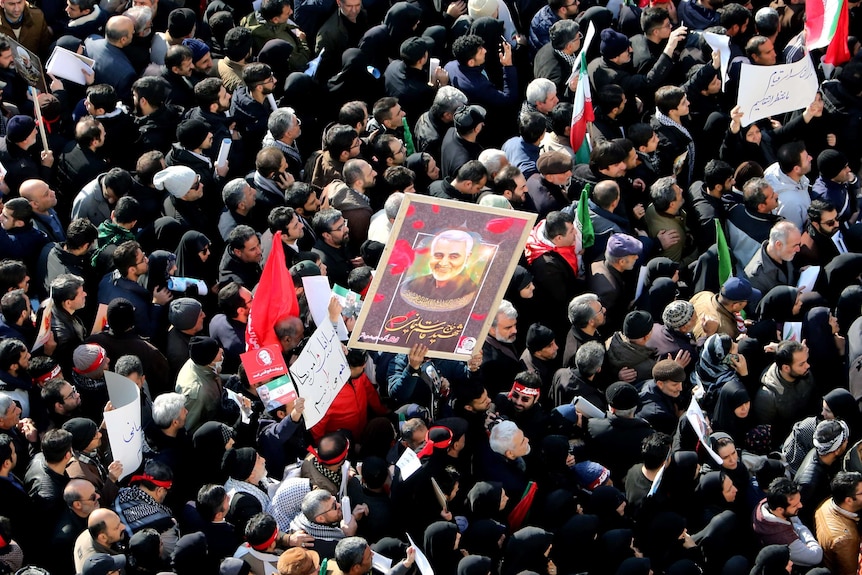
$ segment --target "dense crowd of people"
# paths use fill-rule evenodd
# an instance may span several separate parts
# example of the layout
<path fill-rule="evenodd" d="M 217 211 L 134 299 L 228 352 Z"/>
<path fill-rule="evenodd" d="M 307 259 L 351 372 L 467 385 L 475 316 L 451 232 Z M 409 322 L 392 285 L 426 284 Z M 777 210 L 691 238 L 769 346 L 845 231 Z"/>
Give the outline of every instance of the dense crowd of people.
<path fill-rule="evenodd" d="M 0 572 L 27 575 L 315 575 L 402 575 L 855 574 L 859 571 L 862 500 L 862 235 L 859 224 L 862 103 L 859 5 L 849 2 L 849 60 L 836 68 L 805 48 L 805 2 L 525 0 L 215 0 L 177 5 L 175 0 L 0 1 Z M 304 397 L 278 401 L 252 384 L 243 362 L 250 314 L 281 304 L 255 294 L 265 265 L 290 271 L 298 310 L 254 328 L 291 366 L 316 328 L 302 280 L 316 275 L 366 297 L 407 193 L 535 214 L 537 219 L 512 277 L 489 278 L 504 291 L 486 338 L 465 362 L 432 358 L 420 343 L 399 354 L 344 348 L 349 377 L 320 421 L 306 426 Z M 438 311 L 467 305 L 477 294 L 464 269 L 480 257 L 474 229 L 434 229 L 426 276 L 405 284 L 403 299 Z M 805 109 L 748 123 L 737 101 L 744 66 L 761 72 L 806 58 L 817 71 L 821 87 Z M 113 456 L 104 414 L 113 410 L 105 379 L 111 370 L 139 386 L 143 462 L 133 470 Z M 94 63 L 43 74 L 38 66 L 65 49 Z M 333 299 L 323 320 L 353 329 L 359 309 Z M 584 143 L 572 140 L 589 91 L 594 109 Z M 729 59 L 708 46 L 706 32 L 728 37 Z"/>

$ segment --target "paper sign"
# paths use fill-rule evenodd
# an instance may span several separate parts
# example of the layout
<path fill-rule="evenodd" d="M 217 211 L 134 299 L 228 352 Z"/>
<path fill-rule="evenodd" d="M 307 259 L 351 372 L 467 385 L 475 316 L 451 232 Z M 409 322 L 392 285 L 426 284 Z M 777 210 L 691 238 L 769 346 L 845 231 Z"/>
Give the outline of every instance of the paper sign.
<path fill-rule="evenodd" d="M 320 421 L 349 377 L 350 372 L 341 344 L 331 323 L 327 320 L 320 325 L 308 341 L 303 351 L 289 370 L 297 390 L 298 395 L 306 400 L 304 415 L 308 430 Z"/>
<path fill-rule="evenodd" d="M 435 478 L 433 476 L 431 479 L 432 486 L 439 504 L 440 504 L 443 512 L 448 512 L 448 503 L 446 497 Z"/>
<path fill-rule="evenodd" d="M 105 378 L 113 410 L 104 412 L 104 417 L 111 449 L 114 459 L 120 461 L 123 466 L 122 478 L 134 472 L 142 463 L 143 433 L 141 422 L 140 389 L 132 380 L 109 371 L 105 371 Z"/>
<path fill-rule="evenodd" d="M 392 560 L 372 550 L 372 567 L 378 571 L 385 574 L 388 573 L 392 566 L 393 561 Z"/>
<path fill-rule="evenodd" d="M 708 438 L 709 434 L 709 428 L 704 414 L 696 399 L 693 398 L 686 412 L 686 417 L 692 426 L 703 447 L 720 467 L 722 460 L 714 450 L 710 447 Z"/>
<path fill-rule="evenodd" d="M 821 269 L 821 266 L 808 266 L 806 269 L 802 270 L 797 287 L 802 293 L 807 293 L 812 291 L 815 285 Z"/>
<path fill-rule="evenodd" d="M 297 395 L 289 375 L 286 374 L 266 383 L 259 385 L 256 390 L 259 398 L 264 405 L 267 411 L 278 409 L 291 403 L 296 400 Z"/>
<path fill-rule="evenodd" d="M 83 70 L 90 74 L 94 74 L 94 60 L 61 47 L 57 46 L 49 58 L 46 67 L 48 74 L 85 86 L 87 82 Z"/>
<path fill-rule="evenodd" d="M 741 63 L 740 86 L 737 103 L 743 112 L 741 124 L 747 126 L 760 119 L 804 108 L 814 100 L 818 89 L 818 80 L 810 58 L 806 56 L 797 62 L 771 66 L 758 66 L 745 63 Z"/>
<path fill-rule="evenodd" d="M 421 468 L 421 462 L 416 453 L 412 449 L 407 448 L 396 463 L 396 467 L 398 467 L 401 473 L 401 477 L 402 481 L 406 480 L 414 473 Z"/>
<path fill-rule="evenodd" d="M 333 294 L 326 276 L 309 276 L 301 278 L 306 297 L 312 317 L 316 325 L 331 324 L 329 317 L 328 306 Z M 341 342 L 349 338 L 349 334 L 345 325 L 342 317 L 339 317 L 337 330 L 338 338 Z"/>
<path fill-rule="evenodd" d="M 722 83 L 722 91 L 726 81 L 730 58 L 729 40 L 729 36 L 707 32 L 703 32 L 703 38 L 712 49 L 719 52 L 720 60 L 720 76 Z"/>
<path fill-rule="evenodd" d="M 648 269 L 645 265 L 640 267 L 637 281 L 635 298 L 636 302 L 640 297 L 643 292 L 648 272 Z"/>
<path fill-rule="evenodd" d="M 572 402 L 578 412 L 587 417 L 594 418 L 605 418 L 606 414 L 588 400 L 580 396 L 576 396 Z"/>
<path fill-rule="evenodd" d="M 32 352 L 43 346 L 47 342 L 51 335 L 51 322 L 53 310 L 53 298 L 47 298 L 43 307 L 43 311 L 42 320 L 39 326 L 39 331 L 36 339 L 31 349 Z"/>
<path fill-rule="evenodd" d="M 434 572 L 427 558 L 424 554 L 411 538 L 409 534 L 406 535 L 410 544 L 414 549 L 415 553 L 415 564 L 419 569 L 420 573 L 423 575 L 434 575 Z"/>
<path fill-rule="evenodd" d="M 248 408 L 243 401 L 241 396 L 232 390 L 225 388 L 225 391 L 229 399 L 233 401 L 239 406 L 241 417 L 243 423 L 250 423 L 251 410 L 249 406 Z"/>
<path fill-rule="evenodd" d="M 793 341 L 802 342 L 802 322 L 785 322 L 783 326 L 782 339 L 786 341 Z"/>
<path fill-rule="evenodd" d="M 94 334 L 101 333 L 107 326 L 107 311 L 108 305 L 101 302 L 98 306 L 97 312 L 92 329 L 91 330 L 91 335 Z"/>
<path fill-rule="evenodd" d="M 280 346 L 274 344 L 239 354 L 249 380 L 250 386 L 256 386 L 262 383 L 287 374 L 287 368 L 281 352 Z"/>

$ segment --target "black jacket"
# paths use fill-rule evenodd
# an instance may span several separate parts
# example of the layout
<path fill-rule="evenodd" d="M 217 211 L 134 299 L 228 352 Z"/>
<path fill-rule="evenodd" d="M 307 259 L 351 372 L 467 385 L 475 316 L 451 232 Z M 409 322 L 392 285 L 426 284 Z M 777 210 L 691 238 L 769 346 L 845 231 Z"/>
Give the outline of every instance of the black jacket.
<path fill-rule="evenodd" d="M 609 468 L 614 483 L 621 483 L 630 467 L 642 461 L 641 446 L 642 440 L 655 432 L 646 420 L 637 417 L 631 418 L 621 418 L 611 414 L 607 418 L 598 419 L 594 418 L 589 420 L 588 426 L 589 440 L 587 444 L 591 460 L 597 461 Z"/>
<path fill-rule="evenodd" d="M 149 151 L 157 150 L 166 155 L 175 139 L 176 129 L 180 120 L 180 113 L 170 106 L 164 105 L 147 116 L 136 118 L 136 122 L 138 129 L 138 135 L 133 147 L 138 157 Z"/>
<path fill-rule="evenodd" d="M 262 272 L 261 266 L 257 262 L 247 263 L 242 261 L 231 253 L 230 246 L 226 246 L 219 265 L 219 282 L 226 283 L 230 281 L 234 281 L 250 289 L 257 285 Z"/>

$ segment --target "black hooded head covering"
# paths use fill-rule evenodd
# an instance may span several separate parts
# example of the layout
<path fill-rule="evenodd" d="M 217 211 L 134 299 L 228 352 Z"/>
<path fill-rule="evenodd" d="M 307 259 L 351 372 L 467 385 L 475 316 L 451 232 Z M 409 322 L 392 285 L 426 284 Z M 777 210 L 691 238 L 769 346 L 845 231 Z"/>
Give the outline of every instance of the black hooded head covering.
<path fill-rule="evenodd" d="M 578 500 L 574 493 L 570 490 L 561 488 L 555 490 L 550 493 L 541 501 L 535 505 L 536 513 L 531 513 L 531 519 L 535 525 L 544 529 L 554 532 L 566 522 L 571 517 L 578 513 Z"/>
<path fill-rule="evenodd" d="M 628 557 L 619 566 L 614 573 L 616 575 L 648 575 L 652 572 L 650 559 L 643 557 L 639 558 L 635 557 Z"/>
<path fill-rule="evenodd" d="M 674 274 L 679 270 L 679 264 L 668 258 L 662 257 L 650 259 L 646 266 L 647 270 L 644 285 L 647 287 L 653 284 L 658 278 L 672 278 Z"/>
<path fill-rule="evenodd" d="M 135 572 L 150 572 L 155 573 L 164 569 L 165 566 L 160 556 L 161 541 L 158 531 L 152 528 L 145 528 L 134 534 L 129 540 L 129 550 L 128 554 L 130 559 L 134 558 Z"/>
<path fill-rule="evenodd" d="M 405 165 L 415 173 L 414 186 L 417 193 L 426 194 L 429 186 L 433 182 L 427 174 L 426 160 L 424 156 L 431 157 L 428 153 L 417 152 L 407 157 Z"/>
<path fill-rule="evenodd" d="M 501 565 L 501 575 L 515 575 L 526 570 L 531 570 L 543 573 L 547 572 L 548 557 L 544 555 L 553 542 L 554 535 L 542 529 L 535 527 L 524 527 L 513 534 L 507 542 L 503 561 Z"/>
<path fill-rule="evenodd" d="M 625 560 L 634 556 L 634 552 L 632 548 L 633 539 L 634 535 L 632 529 L 612 529 L 601 535 L 599 539 L 598 556 L 604 558 L 597 567 L 598 573 L 611 575 L 616 572 L 617 567 Z"/>
<path fill-rule="evenodd" d="M 788 286 L 776 286 L 765 294 L 758 304 L 756 310 L 761 320 L 773 320 L 779 322 L 795 321 L 796 317 L 792 314 L 792 309 L 795 304 L 799 291 L 797 288 Z"/>
<path fill-rule="evenodd" d="M 501 483 L 479 481 L 470 490 L 467 495 L 468 504 L 471 512 L 471 519 L 492 519 L 499 516 L 500 512 L 500 506 L 503 490 Z"/>
<path fill-rule="evenodd" d="M 748 559 L 741 555 L 736 555 L 727 560 L 722 569 L 721 575 L 748 575 L 750 568 L 750 563 Z"/>
<path fill-rule="evenodd" d="M 171 557 L 171 563 L 174 573 L 182 575 L 215 574 L 215 562 L 208 552 L 207 539 L 203 532 L 195 532 L 181 537 L 177 542 Z"/>
<path fill-rule="evenodd" d="M 169 271 L 176 265 L 177 258 L 173 253 L 165 250 L 155 250 L 148 257 L 149 268 L 146 277 L 146 289 L 151 294 L 155 289 L 167 287 L 168 279 L 170 276 Z"/>
<path fill-rule="evenodd" d="M 746 403 L 751 401 L 750 395 L 744 386 L 736 378 L 725 384 L 720 390 L 713 413 L 712 428 L 716 431 L 723 431 L 732 436 L 735 440 L 740 441 L 744 439 L 744 435 L 752 426 L 752 416 L 743 419 L 738 417 L 734 410 Z"/>
<path fill-rule="evenodd" d="M 461 559 L 458 564 L 457 575 L 487 575 L 492 569 L 492 561 L 489 557 L 477 555 L 469 555 Z"/>
<path fill-rule="evenodd" d="M 846 389 L 841 388 L 837 388 L 826 394 L 823 398 L 837 419 L 844 421 L 848 426 L 850 430 L 850 443 L 852 444 L 859 436 L 862 431 L 862 415 L 860 414 L 859 405 L 851 392 Z"/>
<path fill-rule="evenodd" d="M 218 259 L 217 254 L 211 253 L 206 263 L 202 261 L 199 254 L 207 247 L 213 250 L 210 240 L 203 234 L 197 231 L 192 230 L 186 232 L 180 240 L 175 251 L 178 276 L 204 280 L 208 285 L 215 277 L 213 273 L 214 267 L 210 263 Z"/>
<path fill-rule="evenodd" d="M 273 91 L 273 97 L 277 100 L 281 98 L 284 94 L 284 82 L 291 73 L 289 59 L 293 51 L 293 47 L 289 42 L 279 39 L 273 39 L 266 42 L 258 55 L 258 61 L 269 65 L 276 79 L 280 79 L 281 83 L 276 85 Z"/>
<path fill-rule="evenodd" d="M 555 534 L 553 540 L 552 557 L 559 573 L 571 573 L 592 572 L 597 555 L 590 553 L 573 553 L 572 549 L 595 549 L 595 541 L 600 529 L 600 519 L 597 515 L 583 514 L 572 516 Z"/>
<path fill-rule="evenodd" d="M 453 523 L 442 521 L 437 521 L 428 526 L 424 534 L 424 547 L 425 553 L 435 573 L 453 573 L 457 571 L 457 566 L 462 554 L 454 548 L 459 528 Z"/>
<path fill-rule="evenodd" d="M 787 573 L 786 568 L 787 564 L 790 559 L 790 554 L 788 546 L 784 545 L 768 545 L 760 550 L 755 560 L 755 563 L 748 575 L 783 575 Z"/>
<path fill-rule="evenodd" d="M 713 506 L 725 509 L 729 507 L 723 495 L 723 488 L 724 480 L 727 475 L 724 471 L 712 471 L 701 476 L 696 491 L 697 495 L 705 506 Z"/>
<path fill-rule="evenodd" d="M 527 287 L 533 280 L 533 275 L 525 268 L 520 265 L 517 265 L 505 293 L 504 298 L 508 301 L 513 303 L 518 310 L 517 302 L 524 301 L 519 292 Z"/>
<path fill-rule="evenodd" d="M 836 317 L 839 323 L 839 334 L 847 336 L 849 328 L 856 319 L 862 315 L 862 286 L 856 285 L 852 285 L 847 287 L 842 291 L 836 306 Z"/>
<path fill-rule="evenodd" d="M 370 74 L 368 68 L 370 61 L 366 54 L 357 48 L 349 48 L 342 53 L 342 65 L 340 71 L 330 79 L 327 85 L 332 104 L 339 107 L 350 100 L 360 100 L 366 103 L 370 108 L 377 99 L 378 94 L 382 94 L 381 81 Z"/>
<path fill-rule="evenodd" d="M 645 290 L 647 300 L 645 306 L 639 306 L 649 312 L 652 317 L 661 320 L 664 310 L 667 306 L 677 298 L 678 294 L 678 285 L 671 278 L 661 277 L 655 280 L 650 287 Z"/>
<path fill-rule="evenodd" d="M 393 537 L 384 537 L 372 545 L 372 549 L 373 551 L 393 560 L 393 562 L 399 561 L 406 556 L 407 546 L 403 541 Z"/>
<path fill-rule="evenodd" d="M 223 484 L 228 475 L 222 470 L 222 459 L 226 451 L 226 445 L 233 436 L 233 430 L 224 424 L 216 421 L 208 421 L 195 431 L 193 436 L 194 452 L 194 457 L 197 463 L 197 472 L 200 478 L 207 483 L 214 483 Z"/>
<path fill-rule="evenodd" d="M 844 289 L 851 285 L 859 285 L 859 277 L 862 272 L 862 254 L 848 252 L 837 256 L 828 264 L 825 267 L 823 271 L 825 275 L 827 285 L 823 294 L 828 300 L 830 305 L 835 305 Z"/>
<path fill-rule="evenodd" d="M 499 558 L 502 553 L 499 543 L 501 536 L 503 536 L 506 530 L 505 526 L 491 519 L 481 519 L 477 521 L 471 521 L 463 535 L 460 547 L 466 550 L 473 555 L 484 555 L 495 559 Z"/>
<path fill-rule="evenodd" d="M 697 564 L 689 559 L 682 559 L 672 564 L 666 571 L 666 575 L 702 575 L 703 571 Z"/>
<path fill-rule="evenodd" d="M 819 306 L 806 312 L 802 321 L 802 338 L 807 341 L 809 352 L 809 360 L 814 381 L 827 382 L 830 387 L 834 385 L 847 385 L 847 370 L 844 360 L 835 344 L 835 340 L 830 323 L 831 312 L 828 307 Z"/>
<path fill-rule="evenodd" d="M 389 39 L 387 54 L 393 59 L 398 59 L 400 56 L 400 46 L 404 41 L 413 36 L 415 26 L 419 23 L 421 16 L 421 8 L 412 3 L 402 1 L 392 5 L 387 12 L 383 20 L 383 24 L 386 28 L 388 33 Z"/>

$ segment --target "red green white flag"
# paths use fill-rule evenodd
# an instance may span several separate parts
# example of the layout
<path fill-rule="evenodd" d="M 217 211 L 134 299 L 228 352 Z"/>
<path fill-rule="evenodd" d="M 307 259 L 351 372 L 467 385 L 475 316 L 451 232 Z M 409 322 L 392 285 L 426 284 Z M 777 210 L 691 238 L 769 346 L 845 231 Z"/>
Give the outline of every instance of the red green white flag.
<path fill-rule="evenodd" d="M 806 0 L 806 45 L 809 50 L 828 47 L 823 62 L 837 66 L 851 59 L 847 43 L 849 28 L 849 18 L 847 0 Z"/>
<path fill-rule="evenodd" d="M 573 106 L 573 112 L 570 133 L 570 141 L 575 154 L 577 163 L 588 163 L 590 150 L 587 135 L 588 123 L 593 122 L 595 118 L 591 97 L 586 56 L 589 45 L 595 33 L 594 25 L 591 21 L 578 57 L 579 67 L 578 72 L 578 81 Z"/>

